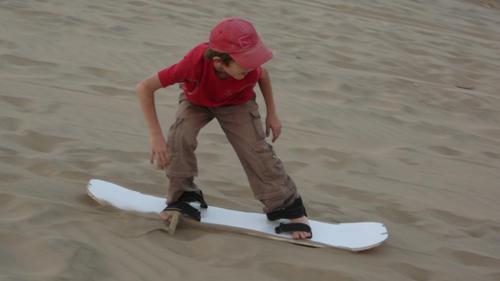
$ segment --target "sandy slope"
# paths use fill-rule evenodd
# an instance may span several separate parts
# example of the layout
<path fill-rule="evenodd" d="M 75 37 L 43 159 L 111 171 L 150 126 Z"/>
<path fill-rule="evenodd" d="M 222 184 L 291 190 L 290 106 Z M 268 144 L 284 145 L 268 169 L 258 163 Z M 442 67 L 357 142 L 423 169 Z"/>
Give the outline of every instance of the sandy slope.
<path fill-rule="evenodd" d="M 500 80 L 500 11 L 498 1 L 277 1 L 61 1 L 0 1 L 0 280 L 307 280 L 500 280 Z M 285 129 L 275 148 L 299 187 L 312 218 L 325 221 L 381 221 L 389 227 L 392 236 L 386 245 L 361 255 L 332 249 L 312 249 L 241 235 L 183 227 L 174 238 L 162 231 L 159 221 L 99 207 L 84 194 L 89 178 L 101 178 L 157 195 L 165 192 L 165 176 L 149 166 L 147 133 L 133 88 L 139 80 L 161 68 L 176 62 L 191 46 L 207 38 L 209 29 L 223 16 L 244 16 L 252 20 L 276 56 L 266 67 L 271 71 L 278 108 Z M 200 182 L 211 204 L 252 211 L 261 209 L 251 194 L 239 163 L 215 121 L 201 131 L 199 148 Z M 157 95 L 163 126 L 168 127 L 175 112 L 178 89 L 173 86 Z"/>

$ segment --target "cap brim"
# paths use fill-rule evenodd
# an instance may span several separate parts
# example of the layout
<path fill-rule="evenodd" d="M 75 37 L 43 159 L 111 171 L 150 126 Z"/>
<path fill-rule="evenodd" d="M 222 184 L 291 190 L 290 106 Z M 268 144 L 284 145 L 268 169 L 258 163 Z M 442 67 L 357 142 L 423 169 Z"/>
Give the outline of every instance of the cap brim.
<path fill-rule="evenodd" d="M 272 51 L 268 48 L 259 40 L 256 46 L 250 50 L 242 53 L 230 54 L 234 61 L 243 67 L 250 69 L 254 69 L 270 60 L 273 56 Z"/>

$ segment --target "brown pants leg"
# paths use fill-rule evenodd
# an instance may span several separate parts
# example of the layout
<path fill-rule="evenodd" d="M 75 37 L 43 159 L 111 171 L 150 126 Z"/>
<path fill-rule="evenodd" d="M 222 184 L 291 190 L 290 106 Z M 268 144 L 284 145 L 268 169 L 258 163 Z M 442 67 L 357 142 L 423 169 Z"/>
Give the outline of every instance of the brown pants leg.
<path fill-rule="evenodd" d="M 172 160 L 167 172 L 170 182 L 168 194 L 169 202 L 175 201 L 185 191 L 193 191 L 198 189 L 193 182 L 193 178 L 197 173 L 196 159 L 194 153 L 196 146 L 196 137 L 200 129 L 215 117 L 217 119 L 234 149 L 244 169 L 255 197 L 264 204 L 264 213 L 290 205 L 298 196 L 295 184 L 285 171 L 282 162 L 276 155 L 271 145 L 266 142 L 265 135 L 257 104 L 254 99 L 242 105 L 209 108 L 196 106 L 185 100 L 181 102 L 176 121 L 170 130 L 168 140 L 172 155 Z"/>
<path fill-rule="evenodd" d="M 165 173 L 169 179 L 169 187 L 167 193 L 167 203 L 175 202 L 181 196 L 184 191 L 195 191 L 199 190 L 193 180 L 198 171 L 197 166 L 197 160 L 194 152 L 197 146 L 197 136 L 202 127 L 203 127 L 214 118 L 214 114 L 205 107 L 198 106 L 191 103 L 181 93 L 179 104 L 179 108 L 176 114 L 176 119 L 170 128 L 168 133 L 167 142 L 169 149 L 170 163 Z"/>
<path fill-rule="evenodd" d="M 276 209 L 290 205 L 298 197 L 296 185 L 286 172 L 281 161 L 275 153 L 272 146 L 266 142 L 264 129 L 262 123 L 257 103 L 253 99 L 245 104 L 235 106 L 219 107 L 214 109 L 215 115 L 237 155 L 245 171 L 255 197 L 264 204 L 264 212 L 267 213 Z"/>

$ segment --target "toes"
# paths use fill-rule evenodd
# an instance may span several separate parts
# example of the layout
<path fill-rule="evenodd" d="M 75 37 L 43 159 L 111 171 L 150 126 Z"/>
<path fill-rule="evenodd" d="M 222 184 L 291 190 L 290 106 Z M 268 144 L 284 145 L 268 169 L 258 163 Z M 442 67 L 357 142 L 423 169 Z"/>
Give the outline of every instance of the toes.
<path fill-rule="evenodd" d="M 172 217 L 167 213 L 160 213 L 160 218 L 165 221 L 168 222 L 170 221 L 170 217 Z"/>
<path fill-rule="evenodd" d="M 292 238 L 296 240 L 310 239 L 308 238 L 310 238 L 310 234 L 307 232 L 293 232 L 292 234 Z"/>

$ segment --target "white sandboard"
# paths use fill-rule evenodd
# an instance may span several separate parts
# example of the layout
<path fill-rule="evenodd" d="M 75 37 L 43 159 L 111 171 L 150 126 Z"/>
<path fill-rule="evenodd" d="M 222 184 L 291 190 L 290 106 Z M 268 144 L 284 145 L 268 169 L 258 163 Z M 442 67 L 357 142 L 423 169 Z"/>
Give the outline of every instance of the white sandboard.
<path fill-rule="evenodd" d="M 332 247 L 355 251 L 361 251 L 373 248 L 383 243 L 388 237 L 388 231 L 382 223 L 372 222 L 363 222 L 332 224 L 310 220 L 310 224 L 314 238 L 305 240 L 293 240 L 289 234 L 278 234 L 273 230 L 281 222 L 287 222 L 287 220 L 269 221 L 264 214 L 238 211 L 210 206 L 206 209 L 201 209 L 201 225 L 220 227 L 228 230 L 280 240 L 284 240 L 293 243 L 316 247 Z M 166 207 L 166 199 L 134 191 L 109 182 L 93 179 L 88 182 L 88 194 L 102 205 L 109 205 L 123 210 L 144 213 L 153 213 L 158 214 Z"/>

